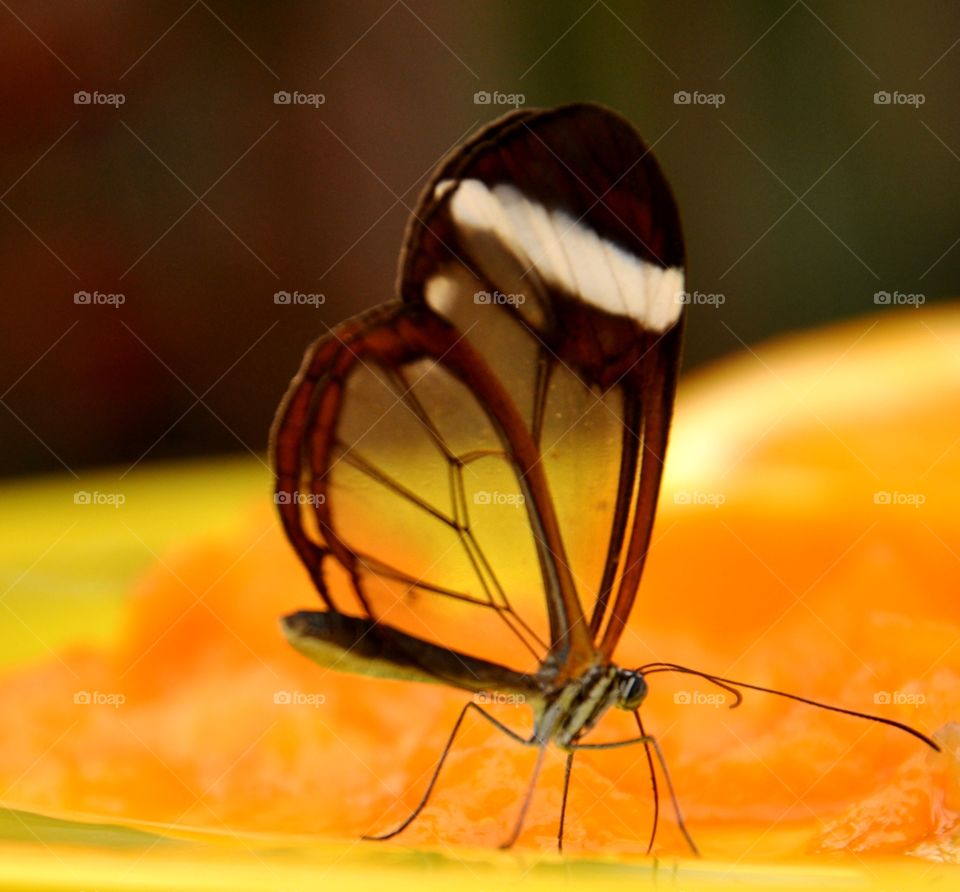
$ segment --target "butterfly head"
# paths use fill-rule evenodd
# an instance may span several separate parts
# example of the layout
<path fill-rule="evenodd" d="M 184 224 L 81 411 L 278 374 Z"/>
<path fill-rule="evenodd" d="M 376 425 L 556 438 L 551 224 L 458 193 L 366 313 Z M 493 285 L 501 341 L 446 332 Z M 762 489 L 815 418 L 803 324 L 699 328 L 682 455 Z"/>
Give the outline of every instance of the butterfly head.
<path fill-rule="evenodd" d="M 620 708 L 631 711 L 637 709 L 645 699 L 648 692 L 648 686 L 642 673 L 636 670 L 618 669 L 617 683 L 619 696 L 616 705 Z"/>

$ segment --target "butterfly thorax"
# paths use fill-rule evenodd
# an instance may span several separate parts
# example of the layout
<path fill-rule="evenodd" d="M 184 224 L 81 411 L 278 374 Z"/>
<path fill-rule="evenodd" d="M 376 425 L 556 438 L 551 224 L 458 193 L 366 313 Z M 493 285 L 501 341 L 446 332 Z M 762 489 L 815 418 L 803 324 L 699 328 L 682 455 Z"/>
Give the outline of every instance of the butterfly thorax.
<path fill-rule="evenodd" d="M 536 739 L 544 743 L 553 740 L 560 748 L 568 749 L 593 728 L 602 716 L 612 707 L 632 710 L 637 708 L 646 696 L 647 688 L 642 675 L 638 672 L 608 664 L 595 667 L 564 685 L 549 695 L 536 721 L 535 732 Z"/>

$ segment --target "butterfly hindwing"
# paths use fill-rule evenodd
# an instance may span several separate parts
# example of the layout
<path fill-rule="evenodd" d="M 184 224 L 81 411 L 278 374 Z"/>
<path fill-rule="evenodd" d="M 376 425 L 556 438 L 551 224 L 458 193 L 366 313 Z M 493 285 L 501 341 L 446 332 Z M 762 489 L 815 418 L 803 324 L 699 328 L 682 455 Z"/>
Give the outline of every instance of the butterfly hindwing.
<path fill-rule="evenodd" d="M 277 499 L 284 526 L 330 609 L 386 622 L 410 634 L 480 656 L 477 643 L 489 645 L 508 632 L 511 644 L 490 649 L 502 663 L 520 664 L 523 657 L 538 671 L 553 653 L 559 666 L 569 645 L 554 630 L 576 628 L 586 641 L 584 621 L 563 611 L 580 607 L 569 576 L 563 576 L 559 527 L 538 452 L 509 393 L 460 331 L 425 306 L 386 305 L 339 326 L 310 350 L 278 416 L 274 431 Z M 543 590 L 560 592 L 554 600 L 543 600 Z M 351 589 L 353 598 L 343 599 L 342 590 Z"/>

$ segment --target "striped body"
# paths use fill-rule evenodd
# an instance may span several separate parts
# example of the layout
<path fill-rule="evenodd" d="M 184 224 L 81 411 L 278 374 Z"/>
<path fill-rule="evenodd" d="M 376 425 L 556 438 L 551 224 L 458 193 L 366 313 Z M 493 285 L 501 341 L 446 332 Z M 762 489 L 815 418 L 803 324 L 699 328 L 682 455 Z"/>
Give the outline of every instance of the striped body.
<path fill-rule="evenodd" d="M 622 697 L 619 681 L 623 671 L 613 664 L 596 668 L 567 683 L 554 698 L 548 701 L 546 706 L 537 718 L 534 734 L 537 740 L 544 744 L 552 740 L 562 749 L 567 750 L 593 727 L 607 710 L 618 705 Z"/>

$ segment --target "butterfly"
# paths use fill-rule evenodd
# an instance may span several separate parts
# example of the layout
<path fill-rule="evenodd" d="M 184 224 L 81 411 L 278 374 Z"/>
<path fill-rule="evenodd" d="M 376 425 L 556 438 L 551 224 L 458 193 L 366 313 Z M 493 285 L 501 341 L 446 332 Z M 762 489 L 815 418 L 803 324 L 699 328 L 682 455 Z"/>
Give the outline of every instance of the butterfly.
<path fill-rule="evenodd" d="M 403 831 L 425 809 L 466 715 L 476 712 L 514 741 L 538 749 L 533 775 L 505 848 L 518 839 L 548 744 L 567 753 L 557 845 L 562 848 L 567 795 L 576 752 L 639 745 L 645 748 L 655 802 L 648 851 L 654 847 L 659 815 L 658 767 L 680 829 L 694 853 L 656 737 L 646 732 L 640 713 L 652 674 L 687 673 L 718 686 L 740 703 L 743 689 L 756 690 L 899 728 L 938 750 L 935 742 L 906 724 L 665 662 L 621 668 L 613 657 L 632 615 L 651 538 L 674 402 L 684 321 L 684 248 L 677 206 L 657 162 L 631 124 L 611 110 L 583 102 L 545 110 L 518 110 L 486 126 L 447 157 L 433 173 L 408 222 L 400 262 L 398 298 L 339 324 L 310 347 L 278 410 L 271 434 L 277 504 L 283 528 L 319 593 L 323 610 L 294 612 L 281 620 L 288 642 L 319 665 L 370 676 L 447 685 L 476 695 L 463 707 L 417 808 L 382 840 Z M 522 735 L 482 708 L 490 694 L 525 703 L 533 712 L 532 733 Z M 611 708 L 633 713 L 637 733 L 620 741 L 591 743 L 587 736 Z"/>

